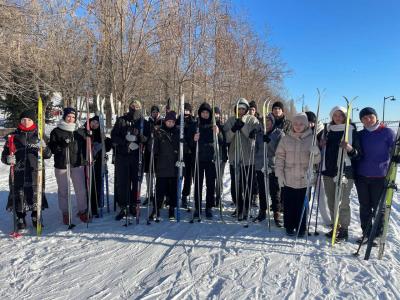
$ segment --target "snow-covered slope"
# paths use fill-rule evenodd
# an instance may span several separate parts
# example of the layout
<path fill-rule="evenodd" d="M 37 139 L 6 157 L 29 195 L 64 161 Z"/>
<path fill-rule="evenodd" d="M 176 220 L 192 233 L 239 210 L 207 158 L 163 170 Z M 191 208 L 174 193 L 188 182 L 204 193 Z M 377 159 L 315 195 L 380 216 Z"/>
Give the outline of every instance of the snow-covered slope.
<path fill-rule="evenodd" d="M 341 299 L 400 299 L 400 221 L 399 193 L 395 194 L 395 198 L 385 256 L 381 261 L 376 260 L 376 248 L 368 262 L 353 256 L 357 246 L 354 240 L 362 234 L 359 227 L 357 198 L 354 190 L 352 196 L 352 222 L 349 242 L 331 247 L 323 234 L 328 229 L 319 227 L 320 236 L 310 236 L 309 240 L 299 239 L 295 247 L 293 238 L 286 237 L 283 230 L 273 226 L 269 233 L 265 224 L 251 224 L 249 228 L 245 228 L 231 217 L 228 174 L 225 174 L 225 224 L 220 221 L 216 210 L 213 221 L 205 220 L 201 223 L 189 224 L 190 213 L 182 212 L 184 220 L 178 224 L 165 219 L 157 224 L 146 225 L 145 218 L 147 211 L 143 206 L 141 224 L 124 228 L 120 222 L 113 221 L 114 213 L 105 213 L 104 218 L 95 220 L 87 227 L 75 218 L 76 227 L 70 232 L 62 224 L 57 202 L 57 188 L 51 161 L 46 164 L 46 192 L 51 209 L 44 211 L 44 229 L 42 237 L 36 237 L 32 232 L 19 239 L 12 239 L 8 235 L 12 227 L 12 215 L 4 210 L 8 193 L 8 166 L 0 165 L 0 299 L 206 299 L 306 299 L 315 298 Z M 113 179 L 110 175 L 110 190 L 113 191 Z M 113 165 L 109 171 L 113 174 Z"/>

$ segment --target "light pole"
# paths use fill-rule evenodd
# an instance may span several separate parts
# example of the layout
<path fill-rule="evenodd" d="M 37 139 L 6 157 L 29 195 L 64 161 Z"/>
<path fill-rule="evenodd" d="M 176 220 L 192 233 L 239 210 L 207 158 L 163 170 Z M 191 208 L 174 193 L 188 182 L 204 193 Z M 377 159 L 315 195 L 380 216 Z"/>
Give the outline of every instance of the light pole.
<path fill-rule="evenodd" d="M 353 114 L 354 110 L 359 111 L 359 108 L 357 107 L 353 108 L 352 107 L 351 116 L 352 121 L 353 119 Z"/>
<path fill-rule="evenodd" d="M 385 103 L 388 98 L 390 101 L 394 101 L 396 100 L 394 96 L 386 96 L 388 97 L 384 97 L 383 108 L 382 122 L 384 122 L 385 118 Z"/>

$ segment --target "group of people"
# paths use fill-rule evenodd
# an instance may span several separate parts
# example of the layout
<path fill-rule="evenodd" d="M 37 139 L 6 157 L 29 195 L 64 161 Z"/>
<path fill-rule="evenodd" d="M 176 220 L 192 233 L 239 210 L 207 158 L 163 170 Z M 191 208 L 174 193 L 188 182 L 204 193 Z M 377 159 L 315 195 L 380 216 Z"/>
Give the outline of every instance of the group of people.
<path fill-rule="evenodd" d="M 137 205 L 140 200 L 141 182 L 144 177 L 155 193 L 147 193 L 151 211 L 148 220 L 158 220 L 163 206 L 168 207 L 168 218 L 174 219 L 178 198 L 182 208 L 193 207 L 193 218 L 213 218 L 213 207 L 219 207 L 223 197 L 223 175 L 227 161 L 229 166 L 232 206 L 236 207 L 232 215 L 241 221 L 249 219 L 258 199 L 258 214 L 254 216 L 253 222 L 265 221 L 270 209 L 276 226 L 285 228 L 287 235 L 303 236 L 306 231 L 307 210 L 303 210 L 307 189 L 310 183 L 320 192 L 318 198 L 324 223 L 332 229 L 325 234 L 330 238 L 334 232 L 338 241 L 347 240 L 351 216 L 350 193 L 355 184 L 360 206 L 360 219 L 362 232 L 367 236 L 380 196 L 385 188 L 385 179 L 396 137 L 394 132 L 379 121 L 377 112 L 371 107 L 363 108 L 359 114 L 363 129 L 358 132 L 354 123 L 350 123 L 348 140 L 344 141 L 347 111 L 344 107 L 336 106 L 331 110 L 329 123 L 321 124 L 313 112 L 297 113 L 290 121 L 285 114 L 284 103 L 277 101 L 272 104 L 271 112 L 264 116 L 260 116 L 255 102 L 240 98 L 233 108 L 233 114 L 224 122 L 219 108 L 205 102 L 200 105 L 194 117 L 190 103 L 184 104 L 184 139 L 180 138 L 180 116 L 168 109 L 162 119 L 158 106 L 152 106 L 150 115 L 147 119 L 143 114 L 142 103 L 136 100 L 132 101 L 126 114 L 117 118 L 109 137 L 105 137 L 99 126 L 99 117 L 95 116 L 89 120 L 90 128 L 78 126 L 76 109 L 69 107 L 64 109 L 62 119 L 51 132 L 49 139 L 39 140 L 35 114 L 32 110 L 21 113 L 19 126 L 13 133 L 16 149 L 15 153 L 10 153 L 10 145 L 6 142 L 1 158 L 3 163 L 15 166 L 7 208 L 15 211 L 19 231 L 26 228 L 26 212 L 31 211 L 33 225 L 37 224 L 37 194 L 38 147 L 42 146 L 45 160 L 54 155 L 54 171 L 58 186 L 58 202 L 64 224 L 68 224 L 71 218 L 68 180 L 72 181 L 78 210 L 77 214 L 82 222 L 89 222 L 103 206 L 103 167 L 105 152 L 113 151 L 115 170 L 114 198 L 120 209 L 115 220 L 137 216 Z M 178 192 L 178 165 L 180 144 L 183 144 L 184 178 L 181 197 L 177 197 Z M 89 160 L 87 148 L 87 139 L 91 140 L 93 159 L 93 175 L 90 187 L 87 180 Z M 343 153 L 345 167 L 342 181 L 338 179 L 338 153 Z M 334 229 L 335 203 L 340 202 L 338 227 Z M 335 199 L 335 189 L 339 181 L 342 185 L 341 199 Z M 203 203 L 203 180 L 206 186 L 205 207 Z M 44 191 L 42 210 L 48 207 Z M 194 192 L 191 198 L 191 187 L 194 182 Z M 314 175 L 310 181 L 310 170 Z"/>

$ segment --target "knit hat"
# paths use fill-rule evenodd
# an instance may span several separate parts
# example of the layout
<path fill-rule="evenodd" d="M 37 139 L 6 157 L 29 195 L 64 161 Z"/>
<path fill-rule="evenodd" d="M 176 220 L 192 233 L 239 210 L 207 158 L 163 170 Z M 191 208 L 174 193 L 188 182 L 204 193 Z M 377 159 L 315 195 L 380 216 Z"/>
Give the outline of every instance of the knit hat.
<path fill-rule="evenodd" d="M 68 116 L 66 115 L 73 114 L 76 118 L 76 110 L 74 108 L 70 107 L 66 107 L 65 109 L 64 107 L 63 114 L 63 119 L 64 119 Z"/>
<path fill-rule="evenodd" d="M 377 119 L 378 117 L 376 110 L 370 107 L 367 107 L 363 108 L 359 113 L 359 115 L 360 121 L 364 116 L 369 115 L 375 115 Z"/>
<path fill-rule="evenodd" d="M 255 101 L 253 100 L 249 102 L 249 108 L 255 108 L 256 111 L 257 109 L 257 105 Z"/>
<path fill-rule="evenodd" d="M 100 116 L 96 115 L 94 116 L 88 120 L 90 121 L 88 122 L 94 121 L 101 122 L 99 121 L 99 117 Z"/>
<path fill-rule="evenodd" d="M 33 121 L 37 120 L 36 119 L 36 114 L 34 110 L 27 110 L 23 111 L 20 115 L 20 120 L 24 118 L 28 118 L 32 120 Z"/>
<path fill-rule="evenodd" d="M 136 99 L 136 100 L 131 101 L 129 105 L 130 108 L 133 104 L 135 107 L 135 109 L 141 110 L 142 109 L 142 105 L 140 101 Z"/>
<path fill-rule="evenodd" d="M 192 105 L 189 103 L 184 103 L 184 109 L 185 111 L 189 111 L 192 112 Z"/>
<path fill-rule="evenodd" d="M 249 104 L 248 102 L 245 98 L 242 98 L 238 99 L 238 100 L 235 106 L 237 105 L 238 108 L 244 108 L 247 112 L 249 108 Z"/>
<path fill-rule="evenodd" d="M 317 116 L 312 111 L 308 111 L 304 113 L 307 115 L 308 121 L 312 123 L 316 123 L 317 121 Z"/>
<path fill-rule="evenodd" d="M 333 115 L 335 112 L 336 111 L 342 111 L 346 116 L 347 114 L 347 109 L 345 107 L 339 106 L 335 106 L 330 112 L 330 117 L 332 120 Z"/>
<path fill-rule="evenodd" d="M 201 113 L 203 111 L 208 111 L 211 117 L 212 113 L 212 111 L 211 106 L 207 103 L 205 102 L 201 104 L 198 110 L 198 111 L 199 118 Z"/>
<path fill-rule="evenodd" d="M 302 112 L 300 113 L 298 113 L 294 116 L 293 121 L 294 122 L 295 120 L 299 121 L 306 126 L 307 129 L 309 125 L 309 123 L 306 113 Z"/>
<path fill-rule="evenodd" d="M 278 101 L 274 102 L 272 106 L 272 110 L 276 107 L 282 109 L 280 110 L 284 111 L 284 105 L 281 101 Z"/>
<path fill-rule="evenodd" d="M 174 111 L 169 111 L 166 115 L 164 119 L 164 122 L 171 120 L 176 121 L 176 112 Z"/>
<path fill-rule="evenodd" d="M 215 106 L 214 109 L 215 114 L 221 114 L 221 111 L 219 107 Z"/>
<path fill-rule="evenodd" d="M 156 112 L 160 112 L 160 110 L 158 106 L 154 105 L 151 107 L 150 113 L 151 112 L 152 113 L 156 111 Z"/>

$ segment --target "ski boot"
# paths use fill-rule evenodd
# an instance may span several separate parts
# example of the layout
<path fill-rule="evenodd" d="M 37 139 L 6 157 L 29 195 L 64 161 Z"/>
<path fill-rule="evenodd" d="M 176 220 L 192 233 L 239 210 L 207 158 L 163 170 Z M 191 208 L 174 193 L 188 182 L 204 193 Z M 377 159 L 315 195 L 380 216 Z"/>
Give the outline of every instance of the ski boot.
<path fill-rule="evenodd" d="M 124 207 L 115 218 L 116 221 L 119 221 L 126 217 L 127 217 L 126 210 Z"/>
<path fill-rule="evenodd" d="M 274 217 L 273 215 L 274 219 L 275 225 L 279 228 L 283 227 L 282 222 L 280 218 L 280 213 L 278 212 L 274 212 Z"/>
<path fill-rule="evenodd" d="M 342 241 L 347 241 L 348 239 L 348 229 L 340 228 L 338 231 L 338 233 L 336 237 L 336 239 L 337 243 L 344 242 Z"/>
<path fill-rule="evenodd" d="M 212 209 L 210 208 L 206 208 L 205 214 L 207 219 L 212 219 L 213 215 L 212 214 Z"/>
<path fill-rule="evenodd" d="M 174 220 L 175 218 L 175 208 L 171 207 L 170 207 L 168 211 L 168 216 L 170 221 Z"/>
<path fill-rule="evenodd" d="M 22 231 L 26 229 L 26 224 L 25 217 L 18 217 L 17 222 L 17 229 L 18 231 Z"/>
<path fill-rule="evenodd" d="M 254 221 L 252 222 L 256 222 L 255 223 L 264 221 L 266 218 L 266 213 L 264 212 L 259 212 L 258 216 L 252 220 Z"/>

